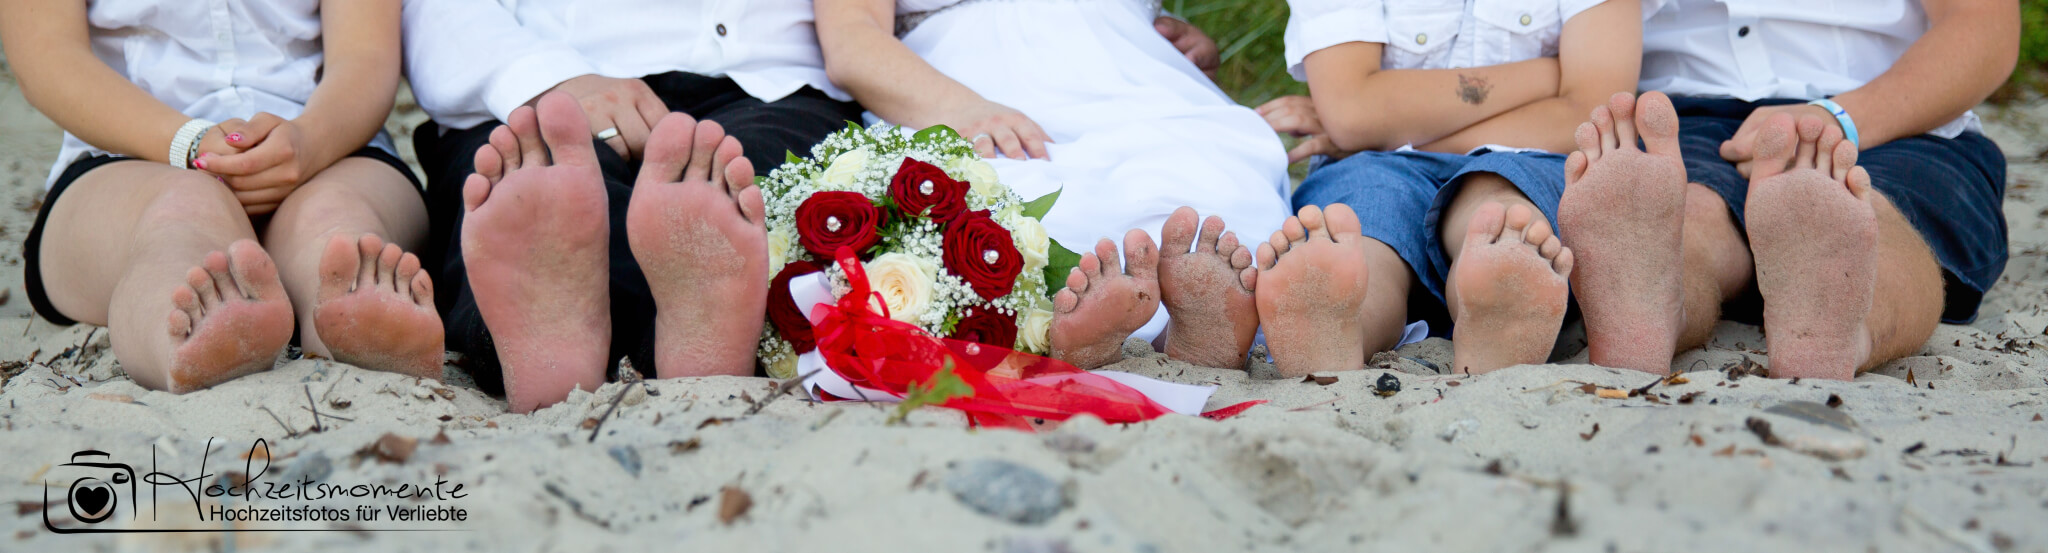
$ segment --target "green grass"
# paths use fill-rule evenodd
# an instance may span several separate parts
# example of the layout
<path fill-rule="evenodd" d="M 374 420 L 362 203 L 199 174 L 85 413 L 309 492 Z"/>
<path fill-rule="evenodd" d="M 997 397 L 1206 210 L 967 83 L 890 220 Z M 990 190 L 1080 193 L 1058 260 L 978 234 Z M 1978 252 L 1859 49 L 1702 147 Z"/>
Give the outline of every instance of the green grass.
<path fill-rule="evenodd" d="M 2018 66 L 2005 87 L 1993 96 L 1994 100 L 2008 100 L 2020 98 L 2022 93 L 2030 90 L 2037 94 L 2048 94 L 2048 0 L 2020 0 L 2022 29 L 2020 53 Z"/>

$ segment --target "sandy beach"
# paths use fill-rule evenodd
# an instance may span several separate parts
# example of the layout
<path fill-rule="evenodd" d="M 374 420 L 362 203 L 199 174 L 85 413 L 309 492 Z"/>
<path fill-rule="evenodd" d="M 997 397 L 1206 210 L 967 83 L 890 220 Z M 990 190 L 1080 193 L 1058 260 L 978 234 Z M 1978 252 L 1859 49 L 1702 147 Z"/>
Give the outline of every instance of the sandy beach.
<path fill-rule="evenodd" d="M 1281 380 L 1269 365 L 1241 371 L 1188 366 L 1133 347 L 1117 369 L 1180 383 L 1220 385 L 1210 409 L 1253 399 L 1267 402 L 1225 422 L 1178 415 L 1121 427 L 1081 418 L 1045 434 L 971 430 L 956 412 L 927 408 L 889 425 L 893 405 L 815 403 L 775 394 L 777 381 L 761 378 L 707 378 L 606 385 L 530 415 L 507 414 L 504 401 L 479 393 L 455 365 L 441 382 L 370 371 L 322 360 L 281 358 L 276 369 L 186 396 L 144 390 L 122 374 L 99 327 L 57 327 L 33 318 L 22 289 L 21 242 L 32 224 L 61 132 L 28 106 L 0 67 L 0 503 L 0 551 L 645 551 L 989 551 L 998 552 L 1367 551 L 1371 550 L 2048 552 L 2048 223 L 2048 102 L 1979 109 L 2011 164 L 2007 202 L 2013 259 L 1973 325 L 1943 325 L 1919 353 L 1847 382 L 1774 380 L 1749 374 L 1765 360 L 1760 328 L 1724 322 L 1708 347 L 1678 356 L 1674 380 L 1587 365 L 1570 328 L 1557 362 L 1473 377 L 1438 374 L 1451 363 L 1449 343 L 1436 338 L 1376 357 L 1368 369 Z M 91 525 L 66 515 L 61 502 L 80 470 L 73 453 L 100 450 L 144 480 L 107 521 Z M 323 520 L 198 522 L 213 509 L 322 514 Z M 45 526 L 62 528 L 322 531 L 58 534 Z M 424 117 L 407 101 L 388 125 L 409 157 L 407 131 Z M 412 486 L 405 497 L 362 497 L 343 491 L 358 486 Z M 1397 394 L 1374 393 L 1387 374 L 1400 381 Z"/>

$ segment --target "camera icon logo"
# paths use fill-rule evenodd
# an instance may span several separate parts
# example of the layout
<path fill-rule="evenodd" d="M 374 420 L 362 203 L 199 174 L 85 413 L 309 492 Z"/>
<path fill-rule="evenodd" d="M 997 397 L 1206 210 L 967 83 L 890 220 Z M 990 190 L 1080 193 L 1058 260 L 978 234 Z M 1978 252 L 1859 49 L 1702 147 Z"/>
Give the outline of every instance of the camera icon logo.
<path fill-rule="evenodd" d="M 66 489 L 63 503 L 68 509 L 71 519 L 82 525 L 94 525 L 108 520 L 121 510 L 125 500 L 130 519 L 135 517 L 136 477 L 130 465 L 110 462 L 111 458 L 107 453 L 95 450 L 85 450 L 73 453 L 72 462 L 52 467 L 45 481 L 43 518 L 46 528 L 56 533 L 91 533 L 120 531 L 115 529 L 97 529 L 88 527 L 70 528 L 59 527 L 50 517 L 55 505 L 49 496 L 50 489 Z"/>

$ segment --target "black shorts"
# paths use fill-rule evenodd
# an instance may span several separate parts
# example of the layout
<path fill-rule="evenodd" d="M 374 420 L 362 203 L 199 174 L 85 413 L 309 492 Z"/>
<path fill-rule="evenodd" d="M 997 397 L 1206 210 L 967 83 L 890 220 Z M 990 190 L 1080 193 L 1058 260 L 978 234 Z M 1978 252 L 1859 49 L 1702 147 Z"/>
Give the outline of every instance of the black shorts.
<path fill-rule="evenodd" d="M 1941 321 L 1960 325 L 1973 321 L 1985 292 L 1998 280 L 2009 258 L 2007 228 L 2002 202 L 2006 178 L 2006 160 L 1996 144 L 1977 132 L 1966 132 L 1952 139 L 1926 134 L 1899 139 L 1861 152 L 1857 164 L 1868 171 L 1874 189 L 1883 194 L 1921 235 L 1943 271 L 1946 298 Z M 1688 180 L 1714 190 L 1727 203 L 1740 229 L 1744 222 L 1748 180 L 1718 154 L 1721 143 L 1731 138 L 1751 112 L 1759 107 L 1804 102 L 1790 99 L 1767 99 L 1753 102 L 1731 99 L 1672 97 L 1681 122 L 1680 139 Z"/>
<path fill-rule="evenodd" d="M 78 322 L 63 315 L 52 305 L 40 272 L 40 244 L 46 223 L 55 206 L 71 184 L 88 172 L 111 163 L 129 161 L 148 162 L 137 158 L 115 155 L 91 155 L 73 162 L 64 169 L 48 190 L 31 229 L 24 243 L 25 277 L 25 292 L 35 313 L 52 324 L 63 326 L 73 325 Z M 388 164 L 409 180 L 424 196 L 425 191 L 420 179 L 402 160 L 388 152 L 374 147 L 364 147 L 348 156 L 368 158 Z"/>

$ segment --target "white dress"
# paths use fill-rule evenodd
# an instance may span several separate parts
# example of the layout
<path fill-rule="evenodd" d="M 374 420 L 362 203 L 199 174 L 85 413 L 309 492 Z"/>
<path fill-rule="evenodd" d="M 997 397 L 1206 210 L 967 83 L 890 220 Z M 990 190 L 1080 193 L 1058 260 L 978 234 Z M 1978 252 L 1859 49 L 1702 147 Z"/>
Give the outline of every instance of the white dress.
<path fill-rule="evenodd" d="M 914 25 L 900 39 L 938 70 L 994 102 L 1017 109 L 1040 125 L 1054 142 L 1048 145 L 1051 161 L 990 160 L 1004 182 L 1028 200 L 1063 188 L 1062 197 L 1043 221 L 1051 237 L 1073 251 L 1087 253 L 1101 237 L 1119 241 L 1130 228 L 1144 229 L 1157 241 L 1166 218 L 1179 206 L 1192 206 L 1203 216 L 1220 215 L 1244 244 L 1266 241 L 1290 213 L 1285 149 L 1273 130 L 1252 110 L 1233 102 L 1154 29 L 1155 3 L 1141 0 L 902 0 L 897 12 Z M 1151 342 L 1166 325 L 1164 308 L 1136 336 Z"/>

